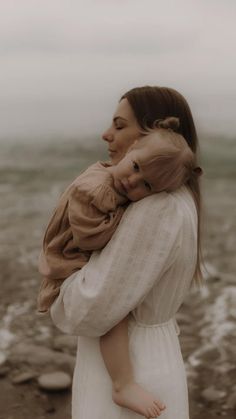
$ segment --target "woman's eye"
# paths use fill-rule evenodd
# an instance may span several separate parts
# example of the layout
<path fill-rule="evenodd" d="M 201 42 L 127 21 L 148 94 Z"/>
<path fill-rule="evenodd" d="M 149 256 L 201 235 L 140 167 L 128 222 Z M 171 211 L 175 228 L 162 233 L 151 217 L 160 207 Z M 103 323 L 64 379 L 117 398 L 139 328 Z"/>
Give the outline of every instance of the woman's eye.
<path fill-rule="evenodd" d="M 135 171 L 139 171 L 139 166 L 134 160 L 133 165 L 133 167 Z"/>
<path fill-rule="evenodd" d="M 124 128 L 123 126 L 116 126 L 116 129 L 119 130 L 120 130 Z"/>
<path fill-rule="evenodd" d="M 151 191 L 151 187 L 149 183 L 145 181 L 144 182 L 145 188 L 149 190 L 150 191 Z"/>

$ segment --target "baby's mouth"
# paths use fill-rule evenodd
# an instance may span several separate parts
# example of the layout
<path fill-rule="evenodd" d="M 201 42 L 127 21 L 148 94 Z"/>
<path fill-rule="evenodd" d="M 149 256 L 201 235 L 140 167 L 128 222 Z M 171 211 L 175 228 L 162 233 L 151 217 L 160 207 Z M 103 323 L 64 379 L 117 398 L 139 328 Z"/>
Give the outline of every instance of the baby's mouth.
<path fill-rule="evenodd" d="M 126 195 L 128 192 L 128 191 L 127 187 L 123 181 L 121 179 L 120 183 L 122 187 L 122 188 Z"/>
<path fill-rule="evenodd" d="M 128 191 L 125 186 L 123 182 L 121 181 L 123 180 L 117 179 L 117 181 L 115 183 L 115 187 L 117 190 L 121 195 L 125 195 L 126 196 L 128 192 Z"/>

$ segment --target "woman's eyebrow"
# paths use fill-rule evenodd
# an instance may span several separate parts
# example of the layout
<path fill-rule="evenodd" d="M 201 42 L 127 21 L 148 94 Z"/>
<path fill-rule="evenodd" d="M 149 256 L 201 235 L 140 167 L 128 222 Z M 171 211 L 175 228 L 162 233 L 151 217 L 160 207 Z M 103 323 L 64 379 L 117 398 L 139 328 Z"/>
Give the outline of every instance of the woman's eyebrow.
<path fill-rule="evenodd" d="M 120 119 L 126 121 L 127 123 L 127 119 L 124 118 L 119 116 L 117 116 L 113 118 L 113 122 L 118 122 L 116 121 Z"/>

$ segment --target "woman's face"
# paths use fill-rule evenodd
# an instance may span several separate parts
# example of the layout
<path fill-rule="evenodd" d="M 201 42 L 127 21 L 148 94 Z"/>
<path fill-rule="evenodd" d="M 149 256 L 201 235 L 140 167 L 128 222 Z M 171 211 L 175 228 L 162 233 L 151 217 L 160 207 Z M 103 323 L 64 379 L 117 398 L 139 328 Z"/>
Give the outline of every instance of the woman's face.
<path fill-rule="evenodd" d="M 129 148 L 140 135 L 140 128 L 138 124 L 132 109 L 127 99 L 122 99 L 119 103 L 114 115 L 112 123 L 110 127 L 104 132 L 102 136 L 103 140 L 107 142 L 109 156 L 111 161 L 113 165 L 117 164 L 124 156 Z"/>

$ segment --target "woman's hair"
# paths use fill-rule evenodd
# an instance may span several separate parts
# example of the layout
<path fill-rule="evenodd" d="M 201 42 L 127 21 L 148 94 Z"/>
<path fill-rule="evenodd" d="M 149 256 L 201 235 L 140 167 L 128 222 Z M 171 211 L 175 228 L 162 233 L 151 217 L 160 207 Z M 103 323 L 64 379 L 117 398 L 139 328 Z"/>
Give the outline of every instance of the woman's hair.
<path fill-rule="evenodd" d="M 121 100 L 125 98 L 127 99 L 133 111 L 139 125 L 142 129 L 146 129 L 146 127 L 152 128 L 157 119 L 162 120 L 170 116 L 178 118 L 179 122 L 179 126 L 177 132 L 183 136 L 194 153 L 196 153 L 198 146 L 198 141 L 195 127 L 191 111 L 187 102 L 183 96 L 180 93 L 173 89 L 165 87 L 151 86 L 145 86 L 132 89 L 125 93 L 121 98 Z"/>
<path fill-rule="evenodd" d="M 198 141 L 197 135 L 191 111 L 185 98 L 178 92 L 171 88 L 155 86 L 144 86 L 131 89 L 122 96 L 121 99 L 127 99 L 133 111 L 137 121 L 142 130 L 147 131 L 147 128 L 154 128 L 157 120 L 161 121 L 169 117 L 174 117 L 179 119 L 179 126 L 173 130 L 182 135 L 195 155 L 195 164 L 198 165 L 197 161 Z M 198 216 L 198 246 L 197 261 L 195 273 L 195 278 L 200 281 L 202 280 L 201 263 L 202 258 L 201 253 L 201 198 L 199 176 L 191 176 L 186 183 L 186 185 L 190 190 L 195 202 Z"/>

